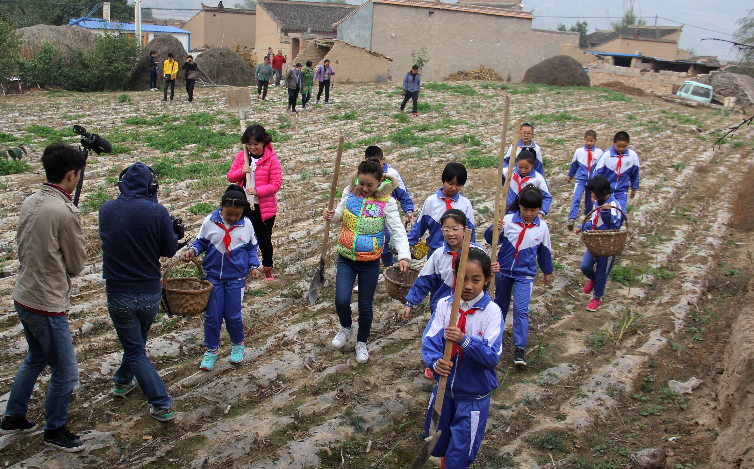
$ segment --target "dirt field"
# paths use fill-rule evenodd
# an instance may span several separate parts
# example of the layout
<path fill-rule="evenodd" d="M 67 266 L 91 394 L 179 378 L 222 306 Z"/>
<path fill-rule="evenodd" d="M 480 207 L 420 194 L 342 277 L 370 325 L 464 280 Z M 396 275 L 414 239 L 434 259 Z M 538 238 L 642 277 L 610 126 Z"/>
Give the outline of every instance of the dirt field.
<path fill-rule="evenodd" d="M 378 287 L 368 365 L 356 365 L 352 343 L 338 351 L 329 346 L 338 324 L 334 309 L 334 250 L 330 250 L 326 287 L 316 307 L 308 305 L 307 288 L 318 260 L 326 201 L 339 132 L 347 141 L 340 187 L 369 144 L 382 145 L 389 163 L 400 171 L 417 206 L 440 186 L 440 172 L 448 161 L 462 161 L 471 169 L 464 193 L 475 205 L 479 238 L 492 219 L 504 93 L 512 93 L 512 117 L 531 122 L 546 159 L 545 170 L 554 200 L 549 222 L 556 272 L 550 288 L 535 282 L 526 370 L 513 368 L 509 320 L 487 432 L 474 468 L 534 467 L 627 468 L 631 451 L 662 445 L 668 452 L 668 468 L 751 467 L 753 454 L 743 435 L 751 435 L 752 406 L 734 407 L 744 397 L 749 374 L 732 372 L 725 363 L 749 363 L 751 345 L 727 348 L 736 319 L 751 327 L 752 219 L 753 196 L 744 196 L 754 185 L 751 129 L 746 129 L 716 152 L 711 149 L 719 130 L 740 121 L 740 117 L 708 109 L 690 109 L 650 97 L 630 97 L 615 91 L 481 83 L 426 86 L 418 119 L 397 113 L 401 93 L 393 85 L 335 85 L 333 104 L 293 115 L 284 113 L 286 90 L 271 89 L 267 104 L 257 102 L 248 122 L 260 122 L 276 132 L 274 145 L 284 172 L 275 231 L 276 282 L 252 282 L 244 302 L 247 353 L 241 367 L 228 365 L 229 338 L 223 334 L 219 363 L 211 373 L 198 370 L 203 350 L 202 318 L 157 317 L 147 350 L 175 400 L 176 420 L 165 425 L 147 417 L 144 396 L 138 389 L 123 401 L 109 395 L 121 351 L 106 309 L 96 208 L 119 192 L 115 183 L 120 170 L 139 159 L 152 164 L 160 177 L 160 202 L 186 222 L 188 235 L 196 234 L 205 215 L 214 208 L 227 184 L 225 176 L 239 143 L 238 117 L 227 112 L 223 90 L 197 89 L 193 108 L 179 89 L 174 104 L 162 104 L 162 93 L 38 93 L 1 98 L 0 148 L 31 142 L 33 149 L 27 172 L 0 177 L 4 195 L 0 201 L 0 410 L 4 408 L 15 373 L 26 352 L 26 343 L 10 297 L 18 267 L 15 240 L 18 208 L 44 179 L 38 158 L 47 142 L 60 137 L 75 143 L 70 127 L 76 123 L 111 140 L 115 154 L 89 156 L 82 205 L 89 258 L 85 271 L 77 278 L 69 316 L 81 376 L 71 401 L 69 427 L 86 441 L 87 450 L 74 456 L 43 447 L 41 431 L 27 437 L 0 437 L 0 465 L 13 468 L 331 468 L 407 468 L 422 442 L 424 416 L 432 383 L 421 376 L 420 335 L 429 315 L 426 307 L 407 324 L 398 319 L 401 306 Z M 626 129 L 641 160 L 641 190 L 629 206 L 631 238 L 609 281 L 602 309 L 589 314 L 579 264 L 585 247 L 566 228 L 572 188 L 565 180 L 572 154 L 588 128 L 598 131 L 600 141 Z M 43 419 L 48 374 L 42 376 L 30 404 L 30 418 Z M 694 376 L 704 381 L 690 396 L 669 391 L 668 380 L 685 381 Z M 619 340 L 621 320 L 639 315 Z"/>

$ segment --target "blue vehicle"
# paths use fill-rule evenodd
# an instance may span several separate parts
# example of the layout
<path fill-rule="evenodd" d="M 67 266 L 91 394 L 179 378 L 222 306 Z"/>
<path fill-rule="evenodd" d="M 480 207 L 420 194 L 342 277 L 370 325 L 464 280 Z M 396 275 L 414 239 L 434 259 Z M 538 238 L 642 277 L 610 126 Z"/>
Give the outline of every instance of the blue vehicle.
<path fill-rule="evenodd" d="M 709 104 L 712 100 L 713 92 L 712 86 L 689 80 L 687 80 L 677 92 L 676 95 L 684 98 Z"/>

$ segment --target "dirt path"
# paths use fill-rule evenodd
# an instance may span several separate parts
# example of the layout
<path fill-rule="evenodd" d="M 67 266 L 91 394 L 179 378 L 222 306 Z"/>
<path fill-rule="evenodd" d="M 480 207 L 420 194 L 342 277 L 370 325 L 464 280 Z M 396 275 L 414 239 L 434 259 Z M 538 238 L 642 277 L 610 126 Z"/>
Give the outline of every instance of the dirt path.
<path fill-rule="evenodd" d="M 424 411 L 432 383 L 421 377 L 420 337 L 428 312 L 405 324 L 396 318 L 401 306 L 378 288 L 369 364 L 357 366 L 351 345 L 335 352 L 328 344 L 338 325 L 333 306 L 334 264 L 328 265 L 328 285 L 315 308 L 305 300 L 324 224 L 321 219 L 338 131 L 347 137 L 344 172 L 350 172 L 369 143 L 383 146 L 389 163 L 400 170 L 417 206 L 438 187 L 441 168 L 449 161 L 483 161 L 488 167 L 472 170 L 464 192 L 473 202 L 480 231 L 490 224 L 503 89 L 474 83 L 449 91 L 427 91 L 421 101 L 428 104 L 415 120 L 396 116 L 395 86 L 340 86 L 333 105 L 294 115 L 283 113 L 284 95 L 274 92 L 274 102 L 260 105 L 254 118 L 279 133 L 275 147 L 283 165 L 284 179 L 275 231 L 277 281 L 250 285 L 245 302 L 247 356 L 241 368 L 227 365 L 227 336 L 215 371 L 198 372 L 203 340 L 201 319 L 157 318 L 148 350 L 175 400 L 177 418 L 171 425 L 160 424 L 144 416 L 145 403 L 139 391 L 123 402 L 109 398 L 110 377 L 120 359 L 120 349 L 105 308 L 95 210 L 83 216 L 90 252 L 86 271 L 77 279 L 70 317 L 81 377 L 72 399 L 70 426 L 88 442 L 85 454 L 73 456 L 44 449 L 40 437 L 0 437 L 0 459 L 9 467 L 190 467 L 202 468 L 407 467 L 421 441 Z M 664 391 L 668 376 L 690 378 L 673 368 L 673 353 L 690 363 L 700 363 L 714 341 L 713 326 L 697 324 L 720 276 L 720 256 L 746 252 L 729 227 L 737 188 L 751 183 L 740 175 L 750 168 L 751 130 L 713 154 L 712 133 L 738 119 L 709 110 L 691 110 L 650 98 L 630 98 L 611 92 L 513 86 L 512 114 L 533 121 L 547 160 L 546 172 L 555 201 L 549 218 L 557 273 L 552 288 L 535 287 L 527 370 L 514 370 L 508 332 L 484 445 L 474 468 L 535 467 L 563 459 L 559 467 L 617 467 L 627 462 L 626 453 L 650 444 L 668 418 L 677 427 L 698 425 L 681 417 L 693 409 Z M 87 170 L 84 204 L 118 194 L 113 178 L 137 157 L 160 168 L 161 203 L 186 220 L 189 232 L 196 233 L 204 216 L 200 202 L 214 206 L 225 184 L 224 173 L 237 149 L 237 121 L 225 112 L 221 91 L 198 90 L 194 109 L 182 102 L 165 107 L 150 93 L 131 93 L 129 103 L 116 94 L 85 95 L 61 93 L 0 99 L 0 107 L 10 118 L 0 126 L 0 140 L 30 138 L 38 153 L 47 138 L 77 122 L 111 139 L 120 154 L 94 156 Z M 596 313 L 586 313 L 579 264 L 584 246 L 565 228 L 571 188 L 565 181 L 569 160 L 587 127 L 605 136 L 626 128 L 642 161 L 642 189 L 629 206 L 632 236 L 607 288 L 605 305 Z M 0 310 L 0 392 L 7 393 L 26 348 L 10 298 L 15 274 L 15 234 L 18 206 L 41 180 L 41 166 L 35 161 L 30 172 L 0 177 L 6 195 L 0 203 L 0 242 L 3 248 Z M 601 330 L 620 331 L 621 315 L 642 314 L 615 347 Z M 32 417 L 43 416 L 44 376 L 31 404 Z M 671 456 L 672 463 L 702 465 L 681 449 Z M 697 453 L 708 459 L 713 440 L 701 438 L 692 441 L 705 449 Z M 692 397 L 705 396 L 708 407 L 714 393 L 706 382 Z M 723 335 L 727 321 L 711 321 Z M 717 421 L 708 421 L 705 428 L 718 429 Z"/>

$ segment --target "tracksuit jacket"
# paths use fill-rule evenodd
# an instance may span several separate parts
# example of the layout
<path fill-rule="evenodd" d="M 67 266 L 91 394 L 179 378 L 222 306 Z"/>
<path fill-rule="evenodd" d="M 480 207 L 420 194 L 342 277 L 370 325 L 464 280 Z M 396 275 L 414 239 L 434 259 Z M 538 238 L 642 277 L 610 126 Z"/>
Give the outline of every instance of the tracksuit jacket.
<path fill-rule="evenodd" d="M 538 263 L 544 274 L 552 274 L 553 270 L 551 251 L 550 233 L 546 222 L 538 217 L 524 230 L 522 218 L 519 211 L 504 216 L 504 226 L 499 241 L 498 261 L 500 265 L 500 271 L 498 277 L 502 275 L 519 278 L 536 277 Z M 491 245 L 493 225 L 485 231 L 485 240 Z"/>
<path fill-rule="evenodd" d="M 411 92 L 419 92 L 421 87 L 421 77 L 418 73 L 414 75 L 409 72 L 405 75 L 403 82 L 402 87 L 404 91 Z"/>
<path fill-rule="evenodd" d="M 391 195 L 399 202 L 404 213 L 413 212 L 414 210 L 414 204 L 408 191 L 398 171 L 384 162 L 383 167 L 383 171 L 391 180 L 396 181 L 398 185 Z"/>
<path fill-rule="evenodd" d="M 621 206 L 614 197 L 611 195 L 603 202 L 597 204 L 602 205 L 608 203 L 616 209 L 607 210 L 597 209 L 598 210 L 587 222 L 579 227 L 583 230 L 591 230 L 595 229 L 600 230 L 619 230 L 622 224 L 622 215 L 617 208 Z"/>
<path fill-rule="evenodd" d="M 525 148 L 529 148 L 534 150 L 536 154 L 537 161 L 534 167 L 535 170 L 544 176 L 543 158 L 542 149 L 537 143 L 532 140 L 529 145 L 523 145 L 520 139 L 517 145 L 517 151 L 516 156 Z M 504 167 L 508 167 L 511 154 L 512 150 L 512 144 L 508 149 L 504 157 Z M 515 166 L 515 160 L 514 163 Z"/>
<path fill-rule="evenodd" d="M 429 248 L 428 257 L 432 255 L 434 251 L 442 246 L 444 241 L 441 231 L 440 217 L 450 208 L 458 209 L 464 212 L 467 218 L 467 225 L 472 231 L 471 236 L 473 241 L 475 238 L 475 230 L 473 209 L 470 201 L 460 193 L 456 193 L 449 203 L 444 200 L 444 196 L 441 189 L 434 194 L 429 196 L 424 203 L 414 225 L 408 234 L 408 240 L 410 246 L 416 245 L 425 232 L 429 231 L 426 241 Z"/>
<path fill-rule="evenodd" d="M 245 279 L 251 269 L 258 269 L 259 265 L 257 240 L 250 220 L 242 216 L 229 230 L 230 242 L 226 250 L 226 231 L 216 224 L 224 225 L 218 208 L 205 218 L 196 239 L 191 245 L 190 249 L 194 250 L 196 255 L 206 252 L 202 263 L 206 277 L 213 282 Z"/>
<path fill-rule="evenodd" d="M 589 149 L 584 145 L 576 150 L 573 156 L 571 165 L 569 169 L 568 178 L 572 180 L 575 176 L 575 180 L 587 182 L 593 177 L 596 166 L 604 151 L 596 146 L 591 149 L 591 160 L 589 157 Z"/>
<path fill-rule="evenodd" d="M 624 155 L 619 155 L 612 146 L 611 148 L 604 152 L 602 156 L 599 160 L 595 169 L 592 175 L 604 175 L 609 181 L 614 194 L 628 192 L 629 189 L 638 190 L 640 181 L 639 170 L 639 159 L 637 153 L 628 147 Z"/>
<path fill-rule="evenodd" d="M 549 191 L 549 188 L 545 179 L 536 169 L 532 169 L 531 173 L 525 177 L 521 176 L 517 167 L 515 167 L 510 186 L 506 199 L 506 203 L 509 208 L 513 203 L 522 189 L 528 185 L 532 184 L 543 192 L 543 200 L 542 207 L 540 211 L 543 215 L 548 215 L 552 201 L 552 197 Z M 504 186 L 508 168 L 504 168 L 503 179 L 503 186 Z"/>

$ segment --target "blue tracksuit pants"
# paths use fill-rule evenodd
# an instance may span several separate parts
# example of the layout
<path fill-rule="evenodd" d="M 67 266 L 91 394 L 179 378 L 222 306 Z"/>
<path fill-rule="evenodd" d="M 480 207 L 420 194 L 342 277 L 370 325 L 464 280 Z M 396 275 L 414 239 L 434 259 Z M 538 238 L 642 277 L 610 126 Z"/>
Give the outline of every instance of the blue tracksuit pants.
<path fill-rule="evenodd" d="M 241 307 L 246 283 L 245 279 L 237 279 L 226 281 L 220 281 L 209 279 L 213 284 L 205 316 L 204 326 L 205 336 L 205 345 L 207 349 L 213 350 L 218 347 L 222 323 L 225 319 L 226 328 L 233 344 L 241 344 L 244 339 L 244 330 Z"/>
<path fill-rule="evenodd" d="M 575 220 L 579 215 L 579 210 L 582 197 L 584 197 L 584 216 L 592 210 L 593 206 L 592 200 L 590 192 L 586 190 L 587 180 L 576 180 L 571 207 L 569 214 L 569 220 Z"/>
<path fill-rule="evenodd" d="M 529 304 L 533 288 L 533 278 L 517 278 L 499 274 L 496 279 L 495 301 L 502 310 L 503 318 L 502 320 L 504 324 L 510 307 L 511 294 L 513 298 L 513 336 L 514 346 L 519 347 L 524 347 L 528 344 L 529 310 Z"/>
<path fill-rule="evenodd" d="M 628 192 L 615 192 L 614 191 L 613 196 L 618 203 L 619 203 L 622 210 L 626 213 L 628 213 Z"/>
<path fill-rule="evenodd" d="M 602 298 L 605 288 L 607 279 L 614 263 L 615 257 L 600 257 L 594 256 L 587 250 L 582 260 L 580 267 L 583 274 L 589 279 L 595 282 L 593 293 L 593 298 Z"/>
<path fill-rule="evenodd" d="M 442 432 L 431 454 L 436 457 L 444 457 L 446 469 L 460 469 L 467 468 L 475 459 L 480 447 L 486 426 L 490 405 L 490 393 L 481 399 L 472 401 L 461 401 L 455 400 L 450 396 L 450 392 L 446 392 L 443 403 L 438 429 Z M 436 384 L 431 397 L 428 411 L 425 421 L 425 436 L 429 436 L 430 425 L 437 392 Z"/>

